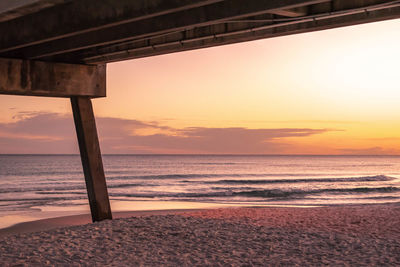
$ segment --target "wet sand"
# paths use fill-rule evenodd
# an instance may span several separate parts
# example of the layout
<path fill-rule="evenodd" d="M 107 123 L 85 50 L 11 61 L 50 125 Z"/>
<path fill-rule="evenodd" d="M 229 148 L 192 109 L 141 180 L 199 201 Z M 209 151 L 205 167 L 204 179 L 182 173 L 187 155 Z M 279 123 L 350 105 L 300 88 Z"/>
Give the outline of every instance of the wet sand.
<path fill-rule="evenodd" d="M 239 266 L 318 266 L 322 265 L 341 266 L 400 266 L 400 205 L 390 205 L 378 205 L 308 208 L 225 208 L 221 209 L 151 212 L 134 213 L 121 215 L 123 217 L 134 215 L 134 217 L 122 218 L 90 224 L 55 228 L 50 230 L 36 232 L 15 234 L 17 230 L 0 233 L 0 261 L 5 267 L 17 264 L 29 266 L 36 265 L 89 266 L 178 266 L 224 266 L 228 265 Z M 62 225 L 85 223 L 77 218 L 64 217 Z M 49 220 L 44 220 L 39 225 L 49 225 Z M 22 228 L 29 229 L 29 223 Z"/>
<path fill-rule="evenodd" d="M 49 230 L 62 227 L 75 226 L 88 224 L 92 223 L 92 219 L 90 214 L 78 214 L 80 215 L 75 215 L 58 217 L 18 223 L 9 227 L 4 228 L 0 230 L 0 239 L 5 236 L 9 235 L 25 233 L 29 233 Z M 113 212 L 113 219 L 134 217 L 141 216 L 162 215 L 175 214 L 179 214 L 192 211 L 198 211 L 201 209 L 170 209 L 166 210 L 145 210 L 135 211 Z"/>

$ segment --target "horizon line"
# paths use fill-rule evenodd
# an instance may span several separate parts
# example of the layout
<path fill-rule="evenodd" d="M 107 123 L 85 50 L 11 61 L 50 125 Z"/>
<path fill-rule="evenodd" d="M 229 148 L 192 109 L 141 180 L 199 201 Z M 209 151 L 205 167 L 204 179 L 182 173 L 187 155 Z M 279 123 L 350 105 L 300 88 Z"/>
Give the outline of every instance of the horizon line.
<path fill-rule="evenodd" d="M 396 156 L 400 157 L 400 154 L 215 154 L 209 153 L 211 154 L 203 153 L 196 154 L 190 153 L 177 154 L 159 153 L 105 153 L 101 156 L 363 156 L 367 157 L 376 156 Z M 80 153 L 0 153 L 0 156 L 19 156 L 17 155 L 26 156 L 80 156 Z"/>

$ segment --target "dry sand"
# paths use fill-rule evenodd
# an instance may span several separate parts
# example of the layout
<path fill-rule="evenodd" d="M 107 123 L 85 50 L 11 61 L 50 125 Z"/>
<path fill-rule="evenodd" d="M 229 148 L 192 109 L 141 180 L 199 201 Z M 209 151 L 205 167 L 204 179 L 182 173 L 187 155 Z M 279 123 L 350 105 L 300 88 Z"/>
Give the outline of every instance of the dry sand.
<path fill-rule="evenodd" d="M 364 206 L 309 208 L 233 208 L 181 212 L 170 215 L 159 215 L 139 214 L 135 217 L 118 219 L 85 225 L 65 227 L 39 232 L 19 234 L 3 234 L 0 238 L 0 263 L 4 266 L 41 266 L 45 265 L 68 266 L 203 266 L 318 266 L 322 265 L 341 266 L 400 266 L 400 205 L 370 205 Z"/>

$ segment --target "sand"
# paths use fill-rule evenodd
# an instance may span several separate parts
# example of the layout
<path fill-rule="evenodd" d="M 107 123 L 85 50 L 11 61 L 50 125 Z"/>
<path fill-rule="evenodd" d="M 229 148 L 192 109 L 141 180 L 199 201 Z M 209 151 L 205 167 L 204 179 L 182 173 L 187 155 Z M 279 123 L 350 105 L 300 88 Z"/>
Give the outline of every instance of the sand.
<path fill-rule="evenodd" d="M 0 263 L 4 266 L 41 266 L 45 265 L 68 266 L 235 266 L 316 266 L 324 265 L 339 266 L 400 266 L 400 205 L 369 205 L 364 206 L 329 207 L 315 208 L 231 208 L 178 212 L 154 215 L 150 213 L 91 224 L 63 227 L 45 231 L 18 234 L 4 233 L 0 238 Z"/>

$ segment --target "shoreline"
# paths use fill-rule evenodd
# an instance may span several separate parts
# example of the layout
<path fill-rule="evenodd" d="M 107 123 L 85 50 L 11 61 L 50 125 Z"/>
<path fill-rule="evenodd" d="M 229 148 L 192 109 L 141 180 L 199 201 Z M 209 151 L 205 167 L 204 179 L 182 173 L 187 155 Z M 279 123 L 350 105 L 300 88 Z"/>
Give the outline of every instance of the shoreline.
<path fill-rule="evenodd" d="M 11 231 L 18 234 L 18 229 L 25 232 L 33 232 L 24 229 L 21 225 L 27 228 L 46 230 L 45 226 L 41 227 L 40 224 L 47 225 L 52 228 L 55 226 L 61 226 L 78 225 L 92 222 L 89 207 L 86 203 L 72 206 L 55 207 L 51 206 L 32 207 L 34 211 L 13 213 L 0 216 L 0 221 L 3 220 L 0 224 L 0 238 L 4 233 Z M 286 205 L 280 204 L 264 204 L 246 203 L 206 202 L 184 201 L 137 201 L 111 200 L 113 218 L 123 218 L 136 215 L 141 216 L 148 214 L 160 215 L 166 213 L 183 212 L 189 210 L 198 210 L 224 208 L 249 207 L 291 207 L 300 208 L 321 207 L 317 205 L 296 205 L 290 204 Z"/>
<path fill-rule="evenodd" d="M 208 213 L 213 210 L 238 209 L 318 209 L 341 208 L 357 208 L 381 206 L 398 206 L 400 210 L 400 203 L 392 203 L 388 202 L 383 204 L 379 203 L 367 204 L 320 205 L 306 206 L 308 205 L 248 205 L 232 204 L 212 203 L 213 205 L 208 205 L 209 203 L 199 203 L 207 205 L 206 207 L 190 208 L 176 208 L 137 210 L 133 210 L 113 211 L 113 220 L 133 217 L 152 216 L 157 216 L 189 214 L 194 214 L 203 212 Z M 31 233 L 50 230 L 62 227 L 80 226 L 94 223 L 93 222 L 90 213 L 79 213 L 70 215 L 39 218 L 41 216 L 34 220 L 19 222 L 6 227 L 0 228 L 0 238 L 9 235 Z M 59 215 L 59 212 L 54 213 Z"/>
<path fill-rule="evenodd" d="M 24 223 L 28 224 L 38 221 L 46 222 L 45 219 L 54 219 L 64 217 L 71 217 L 71 218 L 79 216 L 88 217 L 84 219 L 91 222 L 91 216 L 87 200 L 76 202 L 76 205 L 55 206 L 35 206 L 31 207 L 31 210 L 16 212 L 11 212 L 8 214 L 4 214 L 0 216 L 0 234 L 3 229 L 6 229 L 12 227 L 18 224 Z M 110 200 L 113 215 L 116 214 L 130 212 L 134 213 L 136 212 L 172 210 L 202 209 L 207 208 L 215 208 L 227 206 L 232 206 L 231 204 L 198 202 L 178 201 L 132 201 Z"/>
<path fill-rule="evenodd" d="M 63 227 L 80 226 L 89 224 L 93 224 L 92 219 L 90 214 L 77 214 L 75 215 L 63 216 L 36 220 L 18 223 L 4 228 L 0 228 L 0 238 L 1 238 L 7 235 L 21 234 L 32 233 L 51 230 Z M 126 211 L 121 211 L 113 212 L 113 219 L 119 219 L 132 217 L 136 217 L 158 215 L 162 215 L 179 214 L 187 212 L 191 212 L 200 211 L 204 209 L 169 209 L 167 210 L 148 210 Z"/>

